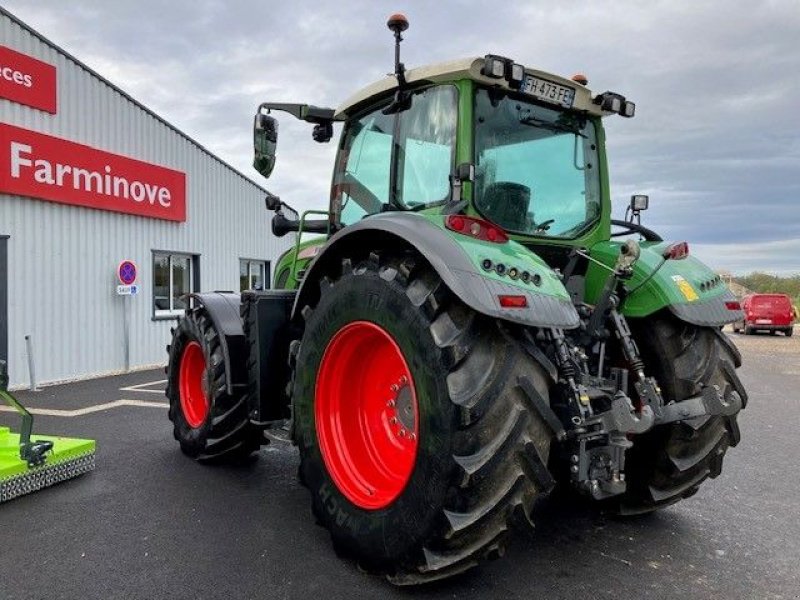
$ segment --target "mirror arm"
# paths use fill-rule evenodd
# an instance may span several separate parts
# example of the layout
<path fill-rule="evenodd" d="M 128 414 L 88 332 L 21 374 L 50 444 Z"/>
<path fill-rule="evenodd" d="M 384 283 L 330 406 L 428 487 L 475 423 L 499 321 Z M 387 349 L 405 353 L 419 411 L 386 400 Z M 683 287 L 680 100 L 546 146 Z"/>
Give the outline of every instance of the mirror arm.
<path fill-rule="evenodd" d="M 259 105 L 258 112 L 266 111 L 268 113 L 273 110 L 286 112 L 298 119 L 311 123 L 322 124 L 329 123 L 333 121 L 335 110 L 330 108 L 318 107 L 306 104 L 292 103 L 274 103 L 266 102 Z"/>

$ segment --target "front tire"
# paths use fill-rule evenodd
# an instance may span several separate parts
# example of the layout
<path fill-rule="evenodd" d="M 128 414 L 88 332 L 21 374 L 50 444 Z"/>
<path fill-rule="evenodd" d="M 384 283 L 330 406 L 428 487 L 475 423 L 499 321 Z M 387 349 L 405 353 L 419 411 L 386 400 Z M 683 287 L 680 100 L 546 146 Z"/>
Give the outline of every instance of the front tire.
<path fill-rule="evenodd" d="M 484 319 L 453 298 L 435 273 L 408 260 L 391 259 L 381 262 L 375 254 L 354 269 L 347 258 L 335 280 L 323 278 L 318 306 L 303 310 L 307 320 L 294 371 L 295 438 L 301 455 L 300 479 L 311 491 L 313 511 L 319 523 L 329 530 L 336 550 L 356 558 L 364 568 L 386 575 L 395 585 L 418 584 L 464 572 L 485 558 L 501 555 L 513 515 L 528 517 L 538 496 L 552 489 L 553 482 L 546 467 L 551 434 L 517 381 L 524 375 L 547 401 L 549 382 L 543 370 L 495 322 Z M 363 438 L 360 424 L 371 423 L 371 434 Z M 411 406 L 410 417 L 400 418 L 400 407 Z M 346 457 L 357 454 L 354 464 L 348 467 Z M 338 450 L 328 442 L 338 439 Z"/>
<path fill-rule="evenodd" d="M 173 434 L 185 454 L 199 461 L 243 460 L 260 447 L 261 433 L 249 424 L 246 394 L 229 394 L 227 390 L 227 378 L 219 335 L 204 307 L 196 307 L 181 318 L 173 332 L 172 342 L 168 347 L 167 385 L 166 394 L 169 400 L 169 417 L 173 424 Z"/>
<path fill-rule="evenodd" d="M 736 415 L 730 416 L 708 416 L 656 427 L 652 430 L 635 438 L 633 447 L 626 454 L 626 471 L 627 491 L 618 501 L 618 509 L 623 515 L 649 512 L 665 507 L 696 493 L 700 484 L 708 478 L 714 478 L 721 474 L 723 459 L 728 448 L 738 444 L 740 436 Z M 735 371 L 740 363 L 738 352 L 722 333 L 708 327 L 698 327 L 666 316 L 631 324 L 647 370 L 659 382 L 665 402 L 680 401 L 699 394 L 704 385 L 717 385 L 725 395 L 735 391 L 742 397 L 742 405 L 746 405 L 747 395 Z"/>

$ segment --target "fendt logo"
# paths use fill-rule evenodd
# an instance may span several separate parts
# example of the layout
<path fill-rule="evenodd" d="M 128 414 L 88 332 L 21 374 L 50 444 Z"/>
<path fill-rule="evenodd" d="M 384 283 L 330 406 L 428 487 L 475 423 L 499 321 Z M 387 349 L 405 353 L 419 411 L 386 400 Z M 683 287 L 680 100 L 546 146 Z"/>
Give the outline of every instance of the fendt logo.
<path fill-rule="evenodd" d="M 0 192 L 56 202 L 179 222 L 186 221 L 186 185 L 184 173 L 25 129 L 0 123 Z"/>
<path fill-rule="evenodd" d="M 54 66 L 13 50 L 4 46 L 0 46 L 0 97 L 54 114 L 57 110 L 56 69 Z"/>

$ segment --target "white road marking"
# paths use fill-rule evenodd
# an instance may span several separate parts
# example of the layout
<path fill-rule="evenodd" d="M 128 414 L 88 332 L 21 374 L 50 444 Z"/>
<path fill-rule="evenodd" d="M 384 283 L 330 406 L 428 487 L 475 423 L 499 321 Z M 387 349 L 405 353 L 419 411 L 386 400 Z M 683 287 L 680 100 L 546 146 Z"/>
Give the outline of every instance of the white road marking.
<path fill-rule="evenodd" d="M 168 402 L 157 402 L 126 399 L 122 399 L 106 403 L 73 410 L 45 408 L 27 408 L 32 415 L 39 416 L 50 416 L 72 418 L 126 406 L 141 407 L 164 408 L 170 407 Z M 0 412 L 16 412 L 15 408 L 4 406 L 0 406 Z"/>
<path fill-rule="evenodd" d="M 151 387 L 157 385 L 162 385 L 168 382 L 166 379 L 156 381 L 133 385 L 131 386 L 120 388 L 120 391 L 126 391 L 139 393 L 164 394 L 164 389 L 155 390 L 143 389 L 141 388 Z"/>

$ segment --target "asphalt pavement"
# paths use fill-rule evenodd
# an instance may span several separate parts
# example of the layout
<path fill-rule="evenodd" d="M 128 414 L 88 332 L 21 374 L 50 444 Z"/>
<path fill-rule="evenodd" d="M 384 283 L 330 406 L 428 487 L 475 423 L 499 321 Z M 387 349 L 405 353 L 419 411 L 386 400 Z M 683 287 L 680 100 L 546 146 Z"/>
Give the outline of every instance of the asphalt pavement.
<path fill-rule="evenodd" d="M 276 442 L 262 449 L 254 462 L 238 467 L 204 467 L 184 457 L 173 439 L 167 413 L 162 371 L 151 371 L 19 393 L 21 400 L 45 414 L 36 418 L 36 432 L 95 438 L 99 441 L 96 472 L 0 506 L 0 599 L 143 599 L 290 598 L 565 598 L 800 599 L 800 530 L 798 426 L 800 422 L 800 337 L 731 335 L 745 357 L 741 374 L 751 400 L 739 419 L 743 442 L 728 452 L 721 477 L 706 482 L 694 497 L 653 515 L 621 520 L 593 512 L 556 495 L 538 505 L 535 532 L 515 537 L 503 559 L 487 563 L 461 577 L 419 588 L 397 589 L 335 555 L 326 532 L 313 522 L 307 491 L 296 482 L 297 454 L 291 444 Z M 0 424 L 18 426 L 13 415 L 0 411 Z"/>

